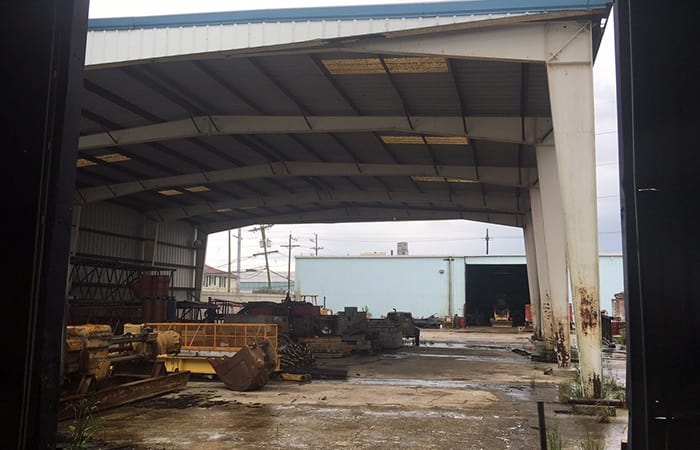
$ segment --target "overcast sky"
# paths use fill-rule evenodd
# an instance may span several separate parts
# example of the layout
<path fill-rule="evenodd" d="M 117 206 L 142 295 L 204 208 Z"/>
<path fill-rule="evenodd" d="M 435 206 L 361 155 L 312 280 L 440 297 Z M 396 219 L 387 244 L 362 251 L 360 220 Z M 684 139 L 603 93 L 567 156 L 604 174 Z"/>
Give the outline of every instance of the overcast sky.
<path fill-rule="evenodd" d="M 522 229 L 465 221 L 434 221 L 430 222 L 391 222 L 387 223 L 275 225 L 267 232 L 272 245 L 270 249 L 278 251 L 269 255 L 273 270 L 287 272 L 288 250 L 280 246 L 288 244 L 289 234 L 294 237 L 292 255 L 310 255 L 315 253 L 315 240 L 317 235 L 319 255 L 356 255 L 366 252 L 385 252 L 396 251 L 396 243 L 402 241 L 408 242 L 409 253 L 413 255 L 484 255 L 487 247 L 484 238 L 487 228 L 490 235 L 489 254 L 524 254 Z M 611 20 L 605 33 L 594 67 L 599 238 L 600 253 L 621 253 L 619 193 L 619 179 L 617 149 L 616 101 L 613 25 Z M 253 2 L 222 0 L 90 0 L 90 18 L 120 17 L 221 11 L 341 5 L 413 3 L 428 2 L 425 0 L 286 0 L 282 1 L 260 0 Z M 262 252 L 260 234 L 250 227 L 242 230 L 241 269 L 263 269 L 265 264 L 263 256 L 252 256 Z M 228 263 L 228 238 L 226 232 L 210 235 L 206 260 L 207 264 L 226 270 Z M 236 269 L 236 229 L 231 244 L 232 270 Z"/>

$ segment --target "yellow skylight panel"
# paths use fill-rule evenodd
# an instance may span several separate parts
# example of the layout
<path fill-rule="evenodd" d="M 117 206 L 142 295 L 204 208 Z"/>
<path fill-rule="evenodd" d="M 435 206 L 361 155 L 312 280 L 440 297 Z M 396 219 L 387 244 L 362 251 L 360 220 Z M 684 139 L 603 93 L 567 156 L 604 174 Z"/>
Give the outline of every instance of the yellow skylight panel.
<path fill-rule="evenodd" d="M 93 161 L 91 161 L 87 159 L 82 158 L 78 158 L 76 162 L 76 167 L 78 168 L 97 165 L 98 164 Z"/>
<path fill-rule="evenodd" d="M 467 137 L 463 136 L 426 136 L 425 139 L 428 144 L 435 145 L 464 145 L 468 144 Z"/>
<path fill-rule="evenodd" d="M 437 57 L 393 57 L 384 59 L 384 63 L 391 74 L 430 73 L 445 73 L 449 71 L 445 58 Z M 327 70 L 334 75 L 359 74 L 382 74 L 386 73 L 384 66 L 379 58 L 345 58 L 341 59 L 326 59 L 322 61 Z"/>
<path fill-rule="evenodd" d="M 381 74 L 385 72 L 380 60 L 377 58 L 355 58 L 353 59 L 330 59 L 322 60 L 322 62 L 329 72 L 334 75 L 349 74 Z"/>
<path fill-rule="evenodd" d="M 478 183 L 478 181 L 473 179 L 450 177 L 428 176 L 414 176 L 410 177 L 415 181 L 420 182 L 431 182 L 464 183 Z"/>
<path fill-rule="evenodd" d="M 424 144 L 424 140 L 421 136 L 417 136 L 405 135 L 407 136 L 399 135 L 382 135 L 381 137 L 382 141 L 386 144 Z"/>
<path fill-rule="evenodd" d="M 467 138 L 463 136 L 430 136 L 400 135 L 382 135 L 381 138 L 384 143 L 389 144 L 423 144 L 425 143 L 433 145 L 464 145 L 468 144 Z"/>
<path fill-rule="evenodd" d="M 186 190 L 193 193 L 210 191 L 210 189 L 208 187 L 202 185 L 198 186 L 186 187 L 185 190 Z"/>
<path fill-rule="evenodd" d="M 437 57 L 401 57 L 397 58 L 385 58 L 384 61 L 391 74 L 402 73 L 444 73 L 449 71 L 445 58 Z"/>
<path fill-rule="evenodd" d="M 175 189 L 171 189 L 167 190 L 162 190 L 157 192 L 160 194 L 166 196 L 171 196 L 180 195 L 183 193 L 182 192 Z"/>
<path fill-rule="evenodd" d="M 112 153 L 114 154 L 109 154 L 97 156 L 95 157 L 103 161 L 108 163 L 112 163 L 124 161 L 129 160 L 130 158 L 124 155 L 117 153 Z"/>

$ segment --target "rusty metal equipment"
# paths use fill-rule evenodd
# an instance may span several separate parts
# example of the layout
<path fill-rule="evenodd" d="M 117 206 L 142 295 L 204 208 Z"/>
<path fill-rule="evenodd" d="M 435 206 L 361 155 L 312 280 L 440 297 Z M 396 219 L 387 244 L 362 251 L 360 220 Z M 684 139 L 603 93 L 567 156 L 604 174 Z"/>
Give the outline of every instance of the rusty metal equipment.
<path fill-rule="evenodd" d="M 321 327 L 321 307 L 312 303 L 304 301 L 294 301 L 285 298 L 282 302 L 248 302 L 237 314 L 227 315 L 223 318 L 225 323 L 278 323 L 280 337 L 286 340 L 297 342 L 300 337 L 314 337 L 322 334 Z"/>
<path fill-rule="evenodd" d="M 189 372 L 170 374 L 165 370 L 165 365 L 157 360 L 159 354 L 175 354 L 181 350 L 181 336 L 173 330 L 158 332 L 144 324 L 124 324 L 124 333 L 116 336 L 109 325 L 99 324 L 88 324 L 66 327 L 63 360 L 63 383 L 60 401 L 59 419 L 68 419 L 71 415 L 71 404 L 85 398 L 91 398 L 99 402 L 98 408 L 102 410 L 137 400 L 162 394 L 185 386 L 189 378 Z"/>
<path fill-rule="evenodd" d="M 267 340 L 275 357 L 275 369 L 279 368 L 280 360 L 278 354 L 278 326 L 273 323 L 209 323 L 168 322 L 164 323 L 151 323 L 147 325 L 160 333 L 167 332 L 175 332 L 182 337 L 182 344 L 179 354 L 161 354 L 158 359 L 164 361 L 168 371 L 179 371 L 188 370 L 194 373 L 212 375 L 216 373 L 207 357 L 215 357 L 232 356 L 249 344 L 262 339 Z"/>
<path fill-rule="evenodd" d="M 414 321 L 410 312 L 403 312 L 395 311 L 393 312 L 389 312 L 386 317 L 387 321 L 400 325 L 403 337 L 406 338 L 413 339 L 415 347 L 420 345 L 420 329 Z"/>
<path fill-rule="evenodd" d="M 208 358 L 218 377 L 229 389 L 237 391 L 247 391 L 260 389 L 267 384 L 276 366 L 276 354 L 272 348 L 270 341 L 266 339 L 260 339 L 242 348 L 232 356 L 214 357 Z"/>
<path fill-rule="evenodd" d="M 384 319 L 370 319 L 368 322 L 368 330 L 367 334 L 372 345 L 372 349 L 376 351 L 393 350 L 403 347 L 403 334 L 401 325 L 396 322 Z"/>

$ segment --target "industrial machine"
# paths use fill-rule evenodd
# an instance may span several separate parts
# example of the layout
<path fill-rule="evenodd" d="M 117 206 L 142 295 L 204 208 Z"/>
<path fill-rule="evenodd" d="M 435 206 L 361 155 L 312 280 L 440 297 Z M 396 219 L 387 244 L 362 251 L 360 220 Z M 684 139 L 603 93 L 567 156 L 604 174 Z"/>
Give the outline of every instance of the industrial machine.
<path fill-rule="evenodd" d="M 185 386 L 189 378 L 189 372 L 172 373 L 168 374 L 163 363 L 158 361 L 158 356 L 164 354 L 174 354 L 180 351 L 181 343 L 181 336 L 174 331 L 158 332 L 142 324 L 124 324 L 124 334 L 115 335 L 109 325 L 99 324 L 66 326 L 63 362 L 63 381 L 59 419 L 66 419 L 72 415 L 71 404 L 83 398 L 90 397 L 98 401 L 100 410 L 165 393 Z"/>
<path fill-rule="evenodd" d="M 395 311 L 388 313 L 386 318 L 387 320 L 400 326 L 403 338 L 413 339 L 415 347 L 420 345 L 420 329 L 414 321 L 410 312 L 401 312 Z"/>
<path fill-rule="evenodd" d="M 512 327 L 513 324 L 510 313 L 510 309 L 505 300 L 505 299 L 499 297 L 496 302 L 493 309 L 493 316 L 490 321 L 492 327 Z"/>
<path fill-rule="evenodd" d="M 300 337 L 314 337 L 322 334 L 321 319 L 321 307 L 305 301 L 294 301 L 290 299 L 286 299 L 281 302 L 249 302 L 237 313 L 224 316 L 224 323 L 274 323 L 278 325 L 280 339 L 297 343 Z"/>

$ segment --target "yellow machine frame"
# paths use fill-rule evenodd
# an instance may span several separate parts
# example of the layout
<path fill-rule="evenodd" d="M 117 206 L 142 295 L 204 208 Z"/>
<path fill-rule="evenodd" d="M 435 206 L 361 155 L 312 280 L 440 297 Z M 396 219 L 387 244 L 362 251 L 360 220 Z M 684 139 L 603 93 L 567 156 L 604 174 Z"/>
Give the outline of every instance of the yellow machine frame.
<path fill-rule="evenodd" d="M 181 352 L 176 355 L 160 355 L 157 359 L 165 361 L 167 372 L 188 370 L 193 373 L 212 375 L 216 373 L 207 360 L 207 356 L 227 354 L 232 354 L 259 339 L 267 339 L 271 344 L 274 353 L 278 355 L 278 329 L 277 324 L 264 323 L 260 324 L 250 323 L 243 324 L 221 323 L 194 323 L 166 322 L 164 323 L 149 323 L 148 326 L 159 332 L 173 330 L 179 333 L 182 337 L 182 343 Z M 280 366 L 280 359 L 277 355 L 277 371 Z"/>

